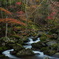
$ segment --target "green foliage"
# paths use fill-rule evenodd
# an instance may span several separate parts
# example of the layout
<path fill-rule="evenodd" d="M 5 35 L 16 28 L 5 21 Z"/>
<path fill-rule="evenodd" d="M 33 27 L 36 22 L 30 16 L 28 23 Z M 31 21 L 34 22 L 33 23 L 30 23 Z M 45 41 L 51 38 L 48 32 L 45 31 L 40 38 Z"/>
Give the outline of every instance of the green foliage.
<path fill-rule="evenodd" d="M 8 49 L 7 47 L 3 46 L 4 47 L 0 47 L 0 51 L 2 51 Z"/>
<path fill-rule="evenodd" d="M 13 35 L 11 36 L 17 39 L 20 39 L 20 36 L 18 35 Z"/>
<path fill-rule="evenodd" d="M 0 40 L 4 41 L 8 40 L 8 37 L 1 37 Z"/>
<path fill-rule="evenodd" d="M 41 41 L 46 41 L 47 39 L 47 34 L 45 33 L 44 32 L 40 38 Z"/>

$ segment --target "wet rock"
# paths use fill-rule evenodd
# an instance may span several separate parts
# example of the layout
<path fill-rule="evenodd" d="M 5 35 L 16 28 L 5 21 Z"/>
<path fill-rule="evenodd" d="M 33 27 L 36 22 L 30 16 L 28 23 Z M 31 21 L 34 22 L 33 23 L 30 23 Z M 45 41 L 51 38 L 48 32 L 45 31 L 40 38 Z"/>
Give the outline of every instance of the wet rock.
<path fill-rule="evenodd" d="M 39 49 L 43 47 L 46 47 L 46 43 L 45 45 L 46 42 L 36 42 L 38 43 L 33 43 L 32 46 L 34 48 Z"/>
<path fill-rule="evenodd" d="M 47 56 L 45 57 L 43 58 L 45 59 L 51 59 Z"/>
<path fill-rule="evenodd" d="M 34 41 L 36 41 L 38 37 L 34 37 L 33 40 Z"/>
<path fill-rule="evenodd" d="M 49 47 L 50 46 L 54 44 L 57 44 L 57 42 L 53 40 L 54 41 L 50 41 L 46 43 Z"/>
<path fill-rule="evenodd" d="M 42 46 L 40 42 L 40 46 L 39 43 L 33 43 L 32 46 L 32 48 L 34 48 L 38 49 Z"/>
<path fill-rule="evenodd" d="M 59 58 L 59 52 L 57 53 L 56 53 L 52 56 L 57 57 Z"/>
<path fill-rule="evenodd" d="M 53 55 L 56 53 L 56 50 L 47 50 L 49 51 L 45 52 L 45 54 L 52 56 Z"/>
<path fill-rule="evenodd" d="M 37 38 L 41 37 L 41 35 L 36 35 L 38 36 L 32 38 L 34 42 L 35 40 L 36 42 Z"/>

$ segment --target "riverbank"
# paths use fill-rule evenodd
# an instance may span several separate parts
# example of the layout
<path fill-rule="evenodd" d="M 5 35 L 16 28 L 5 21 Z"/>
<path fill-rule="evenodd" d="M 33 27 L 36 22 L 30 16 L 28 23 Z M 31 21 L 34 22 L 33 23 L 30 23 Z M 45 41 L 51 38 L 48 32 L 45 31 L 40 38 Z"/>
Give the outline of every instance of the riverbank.
<path fill-rule="evenodd" d="M 30 59 L 30 58 L 33 59 L 34 58 L 34 59 L 39 59 L 40 58 L 40 59 L 43 59 L 43 58 L 47 57 L 51 59 L 59 59 L 55 57 L 50 57 L 50 56 L 44 55 L 44 53 L 37 50 L 37 51 L 35 51 L 33 50 L 34 53 L 37 54 L 35 56 L 27 56 L 23 58 L 23 57 L 19 59 Z M 30 47 L 32 43 L 37 43 L 38 39 L 36 40 L 36 42 L 35 41 L 33 41 L 33 39 L 30 38 L 30 41 L 29 42 L 27 42 L 27 44 L 31 44 L 26 46 L 26 45 L 24 46 L 27 49 L 27 48 L 30 48 L 31 49 L 31 47 Z M 9 53 L 10 55 L 9 56 L 11 55 L 13 56 L 12 54 L 10 54 L 10 52 L 11 50 L 6 50 L 9 51 Z M 7 53 L 8 56 L 8 53 Z M 40 41 L 40 40 L 39 40 Z M 6 52 L 6 51 L 5 51 Z M 6 53 L 5 53 L 6 54 Z"/>

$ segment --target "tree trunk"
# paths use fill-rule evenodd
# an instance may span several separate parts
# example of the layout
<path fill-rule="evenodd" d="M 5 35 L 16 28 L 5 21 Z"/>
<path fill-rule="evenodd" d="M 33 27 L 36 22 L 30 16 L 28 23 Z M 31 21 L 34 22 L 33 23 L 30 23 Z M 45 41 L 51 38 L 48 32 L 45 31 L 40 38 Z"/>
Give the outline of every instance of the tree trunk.
<path fill-rule="evenodd" d="M 5 36 L 7 39 L 8 35 L 7 37 L 8 33 L 8 23 L 6 23 L 6 29 Z"/>

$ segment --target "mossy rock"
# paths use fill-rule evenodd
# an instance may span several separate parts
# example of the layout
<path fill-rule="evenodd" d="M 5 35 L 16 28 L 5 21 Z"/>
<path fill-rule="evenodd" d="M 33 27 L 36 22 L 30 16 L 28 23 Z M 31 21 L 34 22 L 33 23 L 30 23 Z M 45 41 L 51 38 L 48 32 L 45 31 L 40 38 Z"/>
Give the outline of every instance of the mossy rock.
<path fill-rule="evenodd" d="M 54 46 L 52 45 L 57 44 L 56 40 L 52 40 L 46 43 L 48 47 L 49 46 Z"/>
<path fill-rule="evenodd" d="M 50 49 L 47 47 L 43 47 L 39 49 L 42 51 L 48 51 Z"/>
<path fill-rule="evenodd" d="M 47 53 L 47 54 L 52 56 L 53 55 L 56 53 L 56 50 L 49 50 Z"/>
<path fill-rule="evenodd" d="M 37 43 L 33 43 L 32 46 L 32 48 L 34 48 L 38 49 L 43 46 L 41 45 L 40 45 Z"/>
<path fill-rule="evenodd" d="M 24 43 L 23 40 L 24 39 L 19 39 L 18 41 L 16 38 L 17 42 L 15 42 L 22 45 Z"/>
<path fill-rule="evenodd" d="M 50 47 L 43 47 L 39 50 L 45 53 L 43 54 L 50 55 L 54 55 L 56 52 L 56 50 L 52 50 L 48 48 Z"/>
<path fill-rule="evenodd" d="M 42 42 L 47 40 L 47 37 L 40 37 L 40 39 Z"/>
<path fill-rule="evenodd" d="M 23 45 L 16 43 L 18 44 L 14 44 L 13 47 L 13 48 L 16 52 L 21 50 L 25 48 L 22 46 Z"/>
<path fill-rule="evenodd" d="M 45 57 L 43 58 L 45 59 L 51 59 L 47 56 Z"/>
<path fill-rule="evenodd" d="M 34 37 L 33 40 L 34 41 L 36 41 L 38 37 Z"/>
<path fill-rule="evenodd" d="M 17 44 L 18 43 L 22 45 L 27 42 L 29 41 L 28 37 L 24 36 L 26 37 L 23 37 L 17 40 Z"/>
<path fill-rule="evenodd" d="M 36 42 L 38 43 L 33 43 L 32 46 L 34 48 L 39 49 L 46 46 L 45 42 Z"/>
<path fill-rule="evenodd" d="M 31 51 L 33 50 L 28 49 L 24 49 L 22 50 L 17 52 L 17 54 L 15 54 L 19 57 L 28 56 L 36 55 Z"/>
<path fill-rule="evenodd" d="M 58 57 L 59 59 L 59 52 L 58 52 L 54 54 L 53 57 Z"/>
<path fill-rule="evenodd" d="M 23 42 L 28 42 L 29 40 L 27 36 L 23 37 Z"/>
<path fill-rule="evenodd" d="M 42 42 L 47 40 L 48 38 L 47 39 L 47 34 L 42 34 L 42 37 L 41 35 L 40 39 Z"/>

